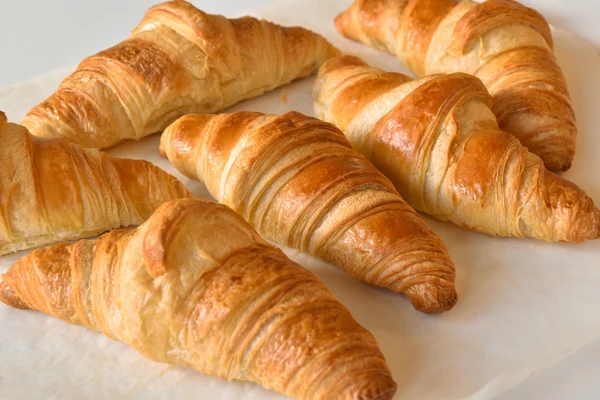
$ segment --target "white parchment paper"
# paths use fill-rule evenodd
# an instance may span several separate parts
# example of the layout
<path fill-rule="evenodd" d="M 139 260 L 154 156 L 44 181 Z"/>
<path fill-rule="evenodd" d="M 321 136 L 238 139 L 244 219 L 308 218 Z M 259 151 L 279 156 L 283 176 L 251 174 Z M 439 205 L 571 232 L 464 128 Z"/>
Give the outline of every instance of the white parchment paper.
<path fill-rule="evenodd" d="M 396 399 L 489 399 L 584 346 L 600 334 L 600 241 L 577 245 L 489 237 L 426 218 L 436 232 L 446 241 L 457 267 L 457 287 L 460 299 L 456 307 L 445 315 L 427 316 L 414 311 L 407 300 L 401 296 L 359 283 L 329 264 L 288 249 L 287 253 L 296 261 L 315 272 L 351 311 L 357 320 L 374 334 L 388 361 L 399 387 Z M 280 399 L 284 397 L 253 384 L 223 381 L 183 368 L 150 362 L 126 346 L 84 328 L 70 325 L 35 312 L 14 310 L 0 304 L 0 399 L 226 399 Z M 600 136 L 598 132 L 600 125 L 600 51 L 565 31 L 555 29 L 556 51 L 570 88 L 580 128 L 577 156 L 572 169 L 565 174 L 600 202 Z M 326 36 L 340 49 L 363 58 L 373 65 L 385 69 L 407 72 L 393 57 L 344 39 L 335 32 L 332 22 L 335 15 L 349 4 L 349 0 L 306 0 L 301 2 L 286 1 L 266 6 L 252 14 L 283 24 L 304 25 Z M 29 109 L 54 91 L 59 83 L 73 68 L 67 68 L 11 88 L 0 90 L 0 107 L 12 121 L 19 121 Z M 231 110 L 252 110 L 279 114 L 292 109 L 312 115 L 311 93 L 314 77 L 292 84 L 262 97 L 239 104 Z M 138 142 L 128 142 L 109 150 L 110 154 L 150 160 L 181 179 L 196 196 L 210 198 L 203 186 L 180 175 L 158 153 L 158 135 Z M 4 272 L 13 262 L 28 252 L 22 252 L 0 258 L 0 272 Z"/>

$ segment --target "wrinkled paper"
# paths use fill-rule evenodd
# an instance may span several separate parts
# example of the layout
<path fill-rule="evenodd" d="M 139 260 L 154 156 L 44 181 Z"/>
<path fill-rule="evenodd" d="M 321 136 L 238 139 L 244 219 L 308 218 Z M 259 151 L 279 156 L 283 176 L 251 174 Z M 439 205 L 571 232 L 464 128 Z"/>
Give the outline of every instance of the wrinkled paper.
<path fill-rule="evenodd" d="M 488 237 L 425 217 L 433 228 L 446 242 L 457 267 L 457 288 L 460 298 L 456 308 L 443 315 L 425 315 L 415 311 L 404 297 L 357 282 L 330 264 L 288 249 L 287 255 L 315 272 L 351 311 L 357 320 L 374 334 L 399 385 L 396 399 L 490 399 L 542 369 L 550 366 L 592 341 L 600 332 L 600 241 L 577 245 Z M 250 383 L 229 382 L 205 376 L 188 369 L 148 361 L 128 347 L 82 327 L 70 325 L 35 312 L 15 310 L 0 304 L 0 399 L 238 399 L 281 399 L 285 397 Z M 595 48 L 566 31 L 555 29 L 556 52 L 568 82 L 580 128 L 577 155 L 572 169 L 565 174 L 600 203 L 600 158 L 596 153 L 600 147 L 600 114 L 597 108 L 600 101 L 600 54 Z M 300 2 L 286 1 L 266 6 L 252 14 L 286 25 L 303 25 L 324 35 L 343 51 L 360 56 L 373 65 L 388 70 L 407 72 L 392 56 L 346 40 L 335 32 L 332 19 L 351 2 L 341 0 L 307 0 Z M 19 121 L 27 111 L 54 91 L 62 78 L 72 72 L 71 68 L 52 73 L 26 83 L 0 91 L 0 107 L 11 121 Z M 250 110 L 280 114 L 292 109 L 312 115 L 311 94 L 314 76 L 236 106 L 230 110 Z M 147 159 L 180 178 L 197 197 L 210 198 L 203 185 L 183 177 L 158 154 L 159 137 L 155 135 L 138 142 L 127 142 L 109 150 L 114 155 Z M 4 272 L 13 262 L 28 253 L 21 252 L 0 258 L 0 272 Z"/>

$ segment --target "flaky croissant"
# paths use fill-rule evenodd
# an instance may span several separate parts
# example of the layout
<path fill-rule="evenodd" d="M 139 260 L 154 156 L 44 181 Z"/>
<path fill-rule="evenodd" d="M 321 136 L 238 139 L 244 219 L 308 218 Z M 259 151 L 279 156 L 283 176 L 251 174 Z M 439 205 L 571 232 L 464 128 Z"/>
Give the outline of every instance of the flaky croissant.
<path fill-rule="evenodd" d="M 0 226 L 0 255 L 55 242 L 93 236 L 111 229 L 143 223 L 164 201 L 190 196 L 188 192 L 177 179 L 146 161 L 112 157 L 96 150 L 85 149 L 61 139 L 45 140 L 33 140 L 25 128 L 17 124 L 7 123 L 5 114 L 0 112 Z"/>
<path fill-rule="evenodd" d="M 336 18 L 336 27 L 343 35 L 394 54 L 419 76 L 441 73 L 463 72 L 473 74 L 482 80 L 493 97 L 493 108 L 501 129 L 514 135 L 532 152 L 540 156 L 547 168 L 554 171 L 564 171 L 570 167 L 575 151 L 577 128 L 565 79 L 553 53 L 553 39 L 547 22 L 539 13 L 512 0 L 490 0 L 480 3 L 470 0 L 355 0 L 354 4 Z"/>
<path fill-rule="evenodd" d="M 13 307 L 37 310 L 70 323 L 83 325 L 129 345 L 146 357 L 156 361 L 188 366 L 202 373 L 230 380 L 251 381 L 298 399 L 392 399 L 396 385 L 373 336 L 356 322 L 348 311 L 313 274 L 287 258 L 282 251 L 267 243 L 239 216 L 225 206 L 197 199 L 184 199 L 164 203 L 146 223 L 135 229 L 111 231 L 98 239 L 80 241 L 73 245 L 65 243 L 37 250 L 14 264 L 0 281 L 0 300 Z"/>
<path fill-rule="evenodd" d="M 491 98 L 480 80 L 472 76 L 460 73 L 432 76 L 413 81 L 405 75 L 385 72 L 371 67 L 356 57 L 344 56 L 329 61 L 322 66 L 314 91 L 316 115 L 338 126 L 346 135 L 355 148 L 367 157 L 392 180 L 406 201 L 416 209 L 467 228 L 493 235 L 536 238 L 541 240 L 578 242 L 599 237 L 600 212 L 584 191 L 568 181 L 546 170 L 540 158 L 529 152 L 511 135 L 500 130 L 490 108 Z"/>
<path fill-rule="evenodd" d="M 406 294 L 416 309 L 426 312 L 441 312 L 450 309 L 457 300 L 454 284 L 455 270 L 444 243 L 400 196 L 390 181 L 352 147 L 341 132 L 332 125 L 295 112 L 279 116 L 248 112 L 218 115 L 191 115 L 183 117 L 167 128 L 161 138 L 161 151 L 179 171 L 191 178 L 203 181 L 216 199 L 237 211 L 266 238 L 332 262 L 362 281 Z"/>
<path fill-rule="evenodd" d="M 137 139 L 161 131 L 170 123 L 181 116 L 193 112 L 202 113 L 217 112 L 242 100 L 260 95 L 277 87 L 315 72 L 319 64 L 340 53 L 321 36 L 300 27 L 284 27 L 249 17 L 234 19 L 204 13 L 185 1 L 179 0 L 160 4 L 149 9 L 142 21 L 133 31 L 130 37 L 116 46 L 85 59 L 73 74 L 65 79 L 53 95 L 30 111 L 22 122 L 34 135 L 42 137 L 62 137 L 85 147 L 105 148 L 127 139 Z"/>

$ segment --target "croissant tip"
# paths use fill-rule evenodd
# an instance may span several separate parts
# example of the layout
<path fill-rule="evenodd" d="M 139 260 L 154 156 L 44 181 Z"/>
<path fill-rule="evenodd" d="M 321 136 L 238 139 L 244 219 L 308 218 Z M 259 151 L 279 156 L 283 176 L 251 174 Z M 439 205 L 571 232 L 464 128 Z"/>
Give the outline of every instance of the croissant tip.
<path fill-rule="evenodd" d="M 546 168 L 552 172 L 556 173 L 560 173 L 568 171 L 571 168 L 572 164 L 572 160 L 570 159 L 559 159 L 551 161 L 545 160 L 544 165 Z"/>
<path fill-rule="evenodd" d="M 358 57 L 352 55 L 344 54 L 331 59 L 322 64 L 317 75 L 321 76 L 330 73 L 335 70 L 346 67 L 351 66 L 364 66 L 368 65 L 363 60 Z"/>
<path fill-rule="evenodd" d="M 451 286 L 442 286 L 429 283 L 422 283 L 411 286 L 406 292 L 406 295 L 410 300 L 416 310 L 429 314 L 442 313 L 452 309 L 458 300 L 458 295 L 453 285 Z"/>
<path fill-rule="evenodd" d="M 374 399 L 375 400 L 391 400 L 394 396 L 397 390 L 397 384 L 390 378 L 391 383 L 388 385 L 387 389 L 384 390 L 379 393 Z"/>
<path fill-rule="evenodd" d="M 21 299 L 10 287 L 7 282 L 6 274 L 5 275 L 0 276 L 0 301 L 11 307 L 21 309 L 27 309 L 29 308 Z"/>
<path fill-rule="evenodd" d="M 397 383 L 393 379 L 388 369 L 383 370 L 379 368 L 372 370 L 371 374 L 351 377 L 350 375 L 345 382 L 348 386 L 343 389 L 337 388 L 335 390 L 347 395 L 340 397 L 367 400 L 391 400 L 396 392 L 398 387 Z"/>
<path fill-rule="evenodd" d="M 341 33 L 342 33 L 346 24 L 346 19 L 345 15 L 346 11 L 342 12 L 335 17 L 334 23 L 337 31 Z"/>

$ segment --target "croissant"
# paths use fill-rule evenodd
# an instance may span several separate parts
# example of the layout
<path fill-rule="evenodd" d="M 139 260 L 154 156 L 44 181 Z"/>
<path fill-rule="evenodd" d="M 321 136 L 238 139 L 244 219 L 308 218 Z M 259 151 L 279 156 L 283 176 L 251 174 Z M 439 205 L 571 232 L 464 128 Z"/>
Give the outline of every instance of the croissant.
<path fill-rule="evenodd" d="M 373 336 L 355 321 L 349 312 L 312 273 L 287 258 L 282 251 L 267 243 L 240 217 L 225 206 L 197 199 L 185 199 L 166 202 L 139 228 L 112 231 L 97 239 L 79 241 L 75 244 L 64 243 L 37 250 L 14 264 L 0 281 L 0 300 L 13 307 L 37 310 L 72 324 L 83 325 L 129 345 L 146 357 L 155 361 L 188 366 L 202 373 L 230 380 L 250 381 L 298 399 L 391 399 L 396 389 L 385 360 Z"/>
<path fill-rule="evenodd" d="M 553 52 L 553 39 L 547 22 L 539 13 L 512 0 L 490 0 L 480 3 L 468 0 L 356 0 L 350 8 L 338 16 L 335 22 L 338 31 L 347 37 L 395 54 L 419 76 L 442 73 L 463 72 L 475 75 L 481 79 L 493 97 L 493 109 L 501 129 L 514 135 L 533 153 L 540 157 L 547 168 L 553 171 L 564 171 L 569 169 L 574 156 L 577 129 L 566 82 Z"/>
<path fill-rule="evenodd" d="M 344 56 L 327 62 L 321 67 L 314 91 L 314 109 L 317 116 L 338 126 L 346 135 L 354 147 L 374 163 L 376 167 L 389 177 L 406 201 L 416 209 L 466 228 L 493 235 L 535 238 L 548 241 L 581 242 L 599 237 L 600 212 L 584 191 L 568 181 L 548 171 L 539 157 L 531 153 L 511 135 L 500 130 L 490 107 L 492 99 L 481 81 L 473 76 L 461 73 L 425 77 L 414 81 L 401 74 L 385 72 L 371 67 L 356 57 Z"/>
<path fill-rule="evenodd" d="M 157 5 L 149 9 L 141 22 L 126 40 L 81 62 L 76 71 L 62 82 L 56 92 L 29 112 L 22 122 L 34 135 L 42 137 L 62 137 L 85 147 L 106 148 L 126 139 L 137 139 L 159 132 L 178 117 L 192 112 L 201 113 L 217 112 L 242 100 L 257 96 L 293 80 L 312 74 L 323 61 L 336 55 L 340 52 L 319 35 L 299 27 L 283 27 L 250 17 L 232 19 L 204 13 L 185 1 L 178 0 Z"/>
<path fill-rule="evenodd" d="M 444 243 L 400 196 L 390 181 L 362 156 L 354 150 L 340 131 L 332 125 L 296 112 L 290 112 L 279 117 L 252 112 L 240 112 L 232 114 L 184 116 L 168 127 L 161 138 L 161 151 L 179 171 L 191 178 L 203 181 L 214 198 L 239 213 L 266 238 L 332 262 L 359 280 L 406 294 L 416 309 L 429 313 L 446 311 L 455 304 L 457 297 L 454 285 L 455 269 Z"/>
<path fill-rule="evenodd" d="M 5 114 L 0 112 L 0 190 L 0 255 L 59 241 L 92 236 L 120 226 L 137 225 L 145 220 L 165 201 L 189 196 L 188 191 L 177 179 L 146 161 L 111 157 L 97 150 L 85 149 L 61 139 L 45 140 L 32 140 L 25 127 L 7 122 Z"/>

